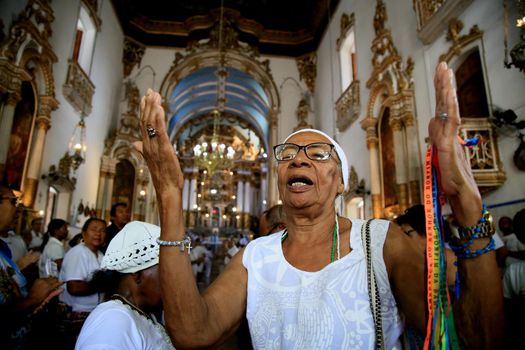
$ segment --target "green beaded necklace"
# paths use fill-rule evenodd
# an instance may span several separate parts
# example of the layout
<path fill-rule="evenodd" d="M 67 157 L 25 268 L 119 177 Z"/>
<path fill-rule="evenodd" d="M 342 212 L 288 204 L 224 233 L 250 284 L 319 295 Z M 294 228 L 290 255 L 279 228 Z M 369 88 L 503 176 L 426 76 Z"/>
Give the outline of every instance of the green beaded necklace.
<path fill-rule="evenodd" d="M 334 227 L 332 239 L 331 258 L 331 262 L 335 262 L 335 257 L 336 249 L 337 247 L 337 260 L 341 259 L 340 258 L 339 243 L 339 227 L 337 218 L 337 214 L 336 216 L 335 225 Z M 281 244 L 285 241 L 288 236 L 288 233 L 286 228 L 282 235 L 281 240 Z"/>

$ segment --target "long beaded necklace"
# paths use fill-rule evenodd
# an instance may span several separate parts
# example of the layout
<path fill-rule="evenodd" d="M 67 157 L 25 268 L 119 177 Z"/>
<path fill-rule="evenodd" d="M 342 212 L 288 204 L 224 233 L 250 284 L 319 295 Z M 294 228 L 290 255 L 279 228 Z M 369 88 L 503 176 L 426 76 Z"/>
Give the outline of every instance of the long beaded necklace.
<path fill-rule="evenodd" d="M 332 237 L 331 258 L 331 262 L 335 262 L 335 255 L 337 251 L 337 260 L 341 259 L 340 258 L 340 248 L 339 231 L 339 227 L 337 215 L 336 213 L 335 220 L 335 224 Z M 283 243 L 286 239 L 288 236 L 288 232 L 286 228 L 282 235 L 281 239 L 281 243 Z"/>

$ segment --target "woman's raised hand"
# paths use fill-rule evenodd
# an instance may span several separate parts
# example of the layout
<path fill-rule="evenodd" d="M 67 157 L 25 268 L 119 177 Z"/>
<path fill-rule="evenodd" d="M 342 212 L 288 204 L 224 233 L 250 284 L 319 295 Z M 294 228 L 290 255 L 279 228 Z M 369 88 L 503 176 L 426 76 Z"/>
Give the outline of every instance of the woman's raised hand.
<path fill-rule="evenodd" d="M 444 194 L 448 198 L 456 219 L 461 226 L 471 226 L 480 219 L 482 205 L 481 196 L 465 154 L 463 147 L 459 141 L 458 134 L 461 121 L 454 82 L 454 72 L 448 68 L 445 62 L 441 62 L 437 67 L 434 80 L 436 99 L 435 117 L 429 122 L 429 135 L 432 143 L 437 150 L 441 180 L 441 188 Z"/>
<path fill-rule="evenodd" d="M 160 94 L 148 88 L 146 95 L 142 97 L 140 105 L 140 114 L 142 141 L 134 144 L 138 151 L 142 153 L 148 166 L 156 191 L 158 195 L 174 189 L 182 190 L 183 186 L 183 177 L 181 168 L 173 146 L 167 133 L 165 113 L 161 103 L 162 100 Z"/>

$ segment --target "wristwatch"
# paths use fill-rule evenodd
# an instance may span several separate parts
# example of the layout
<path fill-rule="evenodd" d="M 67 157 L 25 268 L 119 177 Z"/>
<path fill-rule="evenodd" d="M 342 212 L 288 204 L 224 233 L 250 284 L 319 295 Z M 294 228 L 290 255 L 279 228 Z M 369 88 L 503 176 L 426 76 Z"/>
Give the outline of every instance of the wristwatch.
<path fill-rule="evenodd" d="M 475 238 L 482 238 L 491 237 L 495 232 L 495 227 L 493 223 L 493 219 L 491 214 L 484 205 L 482 216 L 477 224 L 473 226 L 465 227 L 458 226 L 459 238 L 467 240 Z"/>

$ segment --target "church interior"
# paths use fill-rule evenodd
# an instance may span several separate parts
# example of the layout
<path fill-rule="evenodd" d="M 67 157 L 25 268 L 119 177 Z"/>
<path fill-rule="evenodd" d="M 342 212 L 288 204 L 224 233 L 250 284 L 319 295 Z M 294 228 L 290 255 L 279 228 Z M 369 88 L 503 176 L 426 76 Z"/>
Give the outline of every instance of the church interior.
<path fill-rule="evenodd" d="M 512 215 L 525 206 L 525 23 L 525 2 L 521 0 L 397 0 L 319 0 L 297 1 L 254 0 L 190 1 L 78 0 L 5 0 L 0 5 L 0 174 L 21 196 L 22 205 L 17 230 L 24 231 L 34 217 L 61 218 L 70 223 L 73 234 L 89 216 L 109 219 L 110 207 L 117 202 L 127 203 L 133 220 L 159 223 L 156 197 L 144 159 L 132 145 L 141 139 L 139 101 L 149 88 L 161 93 L 169 134 L 185 175 L 183 202 L 186 228 L 200 234 L 256 233 L 259 214 L 279 202 L 272 147 L 294 130 L 311 127 L 325 131 L 340 143 L 349 156 L 350 188 L 339 201 L 341 215 L 362 218 L 394 218 L 416 203 L 422 203 L 424 155 L 428 145 L 427 122 L 436 114 L 432 74 L 441 60 L 454 69 L 462 120 L 460 137 L 479 137 L 483 142 L 465 151 L 483 198 L 495 218 Z"/>

